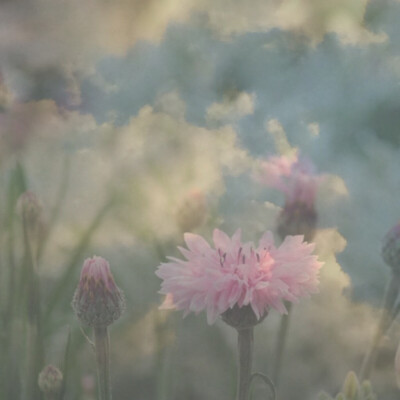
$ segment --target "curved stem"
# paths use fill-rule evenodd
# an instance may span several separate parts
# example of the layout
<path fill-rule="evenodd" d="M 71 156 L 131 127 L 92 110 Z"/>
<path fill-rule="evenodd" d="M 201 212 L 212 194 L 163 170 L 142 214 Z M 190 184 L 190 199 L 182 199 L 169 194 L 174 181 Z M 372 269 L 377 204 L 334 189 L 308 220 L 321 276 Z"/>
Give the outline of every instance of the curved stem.
<path fill-rule="evenodd" d="M 361 367 L 359 376 L 361 382 L 369 377 L 371 370 L 377 354 L 378 347 L 384 334 L 390 327 L 393 321 L 393 307 L 398 296 L 400 285 L 400 274 L 393 274 L 392 278 L 388 284 L 382 307 L 380 320 L 373 340 L 365 356 Z"/>
<path fill-rule="evenodd" d="M 267 376 L 261 373 L 256 372 L 258 373 L 252 373 L 250 380 L 250 386 L 251 384 L 256 377 L 261 378 L 264 382 L 269 388 L 271 392 L 272 396 L 272 399 L 270 400 L 276 400 L 276 389 L 274 384 L 271 379 Z"/>
<path fill-rule="evenodd" d="M 99 400 L 111 400 L 112 396 L 111 393 L 110 370 L 109 347 L 109 340 L 108 331 L 107 327 L 99 326 L 94 327 L 94 333 L 95 345 L 96 359 L 98 378 Z"/>
<path fill-rule="evenodd" d="M 287 336 L 289 325 L 292 308 L 292 303 L 287 302 L 286 306 L 287 310 L 287 314 L 283 315 L 281 318 L 278 335 L 277 341 L 275 361 L 274 369 L 273 374 L 273 380 L 278 388 L 280 376 L 282 363 Z"/>
<path fill-rule="evenodd" d="M 236 400 L 248 400 L 249 396 L 249 392 L 251 380 L 251 373 L 253 354 L 253 327 L 250 328 L 238 329 L 238 373 L 237 389 L 237 393 Z"/>

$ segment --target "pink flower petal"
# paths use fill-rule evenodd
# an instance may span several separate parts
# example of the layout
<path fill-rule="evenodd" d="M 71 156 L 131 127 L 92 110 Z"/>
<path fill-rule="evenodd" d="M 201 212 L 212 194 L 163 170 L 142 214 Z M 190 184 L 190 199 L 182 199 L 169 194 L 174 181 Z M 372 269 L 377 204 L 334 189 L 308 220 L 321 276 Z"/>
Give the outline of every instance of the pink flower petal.
<path fill-rule="evenodd" d="M 175 308 L 184 311 L 184 315 L 194 312 L 206 311 L 208 323 L 213 323 L 219 315 L 236 305 L 240 307 L 250 305 L 259 320 L 271 307 L 282 313 L 287 313 L 283 301 L 297 302 L 300 297 L 306 297 L 317 290 L 319 269 L 322 265 L 312 253 L 315 245 L 304 242 L 302 236 L 290 236 L 276 249 L 272 233 L 267 231 L 260 239 L 258 249 L 251 243 L 241 243 L 239 229 L 231 238 L 222 231 L 215 229 L 213 235 L 214 249 L 199 235 L 185 234 L 185 239 L 188 249 L 179 248 L 186 261 L 171 257 L 169 262 L 162 263 L 155 274 L 163 280 L 160 293 L 168 294 L 162 308 Z"/>

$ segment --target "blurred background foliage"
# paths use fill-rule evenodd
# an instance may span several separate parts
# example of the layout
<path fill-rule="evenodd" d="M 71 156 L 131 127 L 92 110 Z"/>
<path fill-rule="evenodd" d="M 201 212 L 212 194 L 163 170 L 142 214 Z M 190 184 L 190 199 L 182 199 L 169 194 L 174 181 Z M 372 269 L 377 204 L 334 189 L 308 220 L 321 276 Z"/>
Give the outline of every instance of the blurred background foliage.
<path fill-rule="evenodd" d="M 21 3 L 5 1 L 0 4 L 0 227 L 0 399 L 40 399 L 36 375 L 48 362 L 57 365 L 65 375 L 65 399 L 95 399 L 96 386 L 93 353 L 70 307 L 83 259 L 96 254 L 109 260 L 116 282 L 126 294 L 127 309 L 123 318 L 111 328 L 113 386 L 115 399 L 233 399 L 235 390 L 235 334 L 221 323 L 207 327 L 204 315 L 186 317 L 157 309 L 161 301 L 155 268 L 169 256 L 176 256 L 185 231 L 194 231 L 209 239 L 215 226 L 231 234 L 240 226 L 245 240 L 255 240 L 264 230 L 273 230 L 284 197 L 252 179 L 261 160 L 274 153 L 285 154 L 296 149 L 311 158 L 325 179 L 318 192 L 317 252 L 325 264 L 321 274 L 321 292 L 294 309 L 280 387 L 281 399 L 313 399 L 322 390 L 332 394 L 338 393 L 349 370 L 358 370 L 377 323 L 379 305 L 389 274 L 380 257 L 381 238 L 400 216 L 400 135 L 398 131 L 400 60 L 399 0 L 291 0 L 286 2 L 254 0 L 243 3 L 227 0 L 143 1 L 55 2 L 51 0 L 25 0 Z M 396 322 L 384 338 L 371 380 L 378 398 L 395 399 L 399 396 L 393 364 L 400 331 Z M 256 368 L 268 372 L 272 365 L 280 316 L 272 312 L 256 332 Z M 41 211 L 34 230 L 28 232 L 16 202 L 27 189 L 35 194 Z"/>

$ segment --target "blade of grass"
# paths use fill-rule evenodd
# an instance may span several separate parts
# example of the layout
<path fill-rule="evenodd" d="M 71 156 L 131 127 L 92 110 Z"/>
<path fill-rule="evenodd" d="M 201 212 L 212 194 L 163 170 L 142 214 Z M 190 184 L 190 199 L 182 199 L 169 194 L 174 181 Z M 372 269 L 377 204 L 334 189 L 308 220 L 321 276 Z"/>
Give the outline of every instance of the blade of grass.
<path fill-rule="evenodd" d="M 68 329 L 68 333 L 66 345 L 64 354 L 64 358 L 62 370 L 63 374 L 63 380 L 62 387 L 60 393 L 59 399 L 62 400 L 64 399 L 66 386 L 69 374 L 69 363 L 71 347 L 71 330 L 69 326 Z"/>
<path fill-rule="evenodd" d="M 17 163 L 10 173 L 7 190 L 6 205 L 6 218 L 5 229 L 7 232 L 6 242 L 8 271 L 8 288 L 4 288 L 7 292 L 4 313 L 3 327 L 5 339 L 1 341 L 3 348 L 1 352 L 4 366 L 8 366 L 2 374 L 0 383 L 1 387 L 0 393 L 4 393 L 4 398 L 7 398 L 11 393 L 15 394 L 14 388 L 20 384 L 17 381 L 19 366 L 12 354 L 13 345 L 16 335 L 13 331 L 15 315 L 18 310 L 21 303 L 21 296 L 18 298 L 18 286 L 16 268 L 15 255 L 15 234 L 14 230 L 15 208 L 18 197 L 26 190 L 26 180 L 24 170 L 21 164 Z"/>
<path fill-rule="evenodd" d="M 66 156 L 64 162 L 62 173 L 60 180 L 59 179 L 60 184 L 56 198 L 55 203 L 50 216 L 45 234 L 39 244 L 37 252 L 37 258 L 40 262 L 45 252 L 47 243 L 50 236 L 59 218 L 61 210 L 66 198 L 66 194 L 68 190 L 69 185 L 70 171 L 70 156 Z"/>

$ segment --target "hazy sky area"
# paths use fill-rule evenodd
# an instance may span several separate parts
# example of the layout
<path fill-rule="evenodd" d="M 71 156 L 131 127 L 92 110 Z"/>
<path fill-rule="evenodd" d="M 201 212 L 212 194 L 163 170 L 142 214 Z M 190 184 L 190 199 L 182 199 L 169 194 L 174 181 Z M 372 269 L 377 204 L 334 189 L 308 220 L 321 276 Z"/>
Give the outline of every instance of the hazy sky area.
<path fill-rule="evenodd" d="M 273 228 L 273 213 L 263 202 L 282 204 L 282 197 L 264 187 L 259 188 L 250 175 L 257 160 L 280 151 L 287 141 L 313 160 L 319 172 L 329 175 L 330 179 L 318 204 L 321 228 L 336 228 L 348 244 L 337 260 L 349 275 L 357 298 L 380 297 L 389 272 L 380 259 L 380 242 L 387 230 L 399 220 L 400 212 L 400 1 L 390 0 L 251 0 L 243 2 L 229 0 L 97 1 L 27 0 L 22 3 L 9 1 L 0 4 L 0 68 L 2 79 L 0 90 L 0 136 L 3 140 L 2 161 L 6 165 L 12 152 L 20 153 L 28 169 L 31 185 L 45 200 L 54 198 L 65 153 L 71 156 L 71 182 L 64 216 L 66 225 L 75 227 L 103 203 L 110 188 L 132 192 L 133 211 L 121 208 L 117 220 L 128 225 L 123 216 L 132 213 L 132 223 L 148 224 L 147 230 L 168 235 L 168 220 L 162 212 L 193 187 L 200 188 L 219 208 L 219 220 L 230 234 L 241 224 L 254 228 L 247 236 L 251 239 L 256 231 Z M 127 240 L 116 227 L 106 245 Z M 136 215 L 136 201 L 148 207 Z"/>

